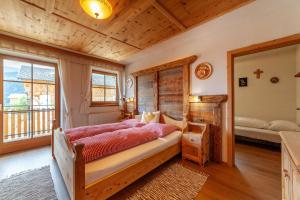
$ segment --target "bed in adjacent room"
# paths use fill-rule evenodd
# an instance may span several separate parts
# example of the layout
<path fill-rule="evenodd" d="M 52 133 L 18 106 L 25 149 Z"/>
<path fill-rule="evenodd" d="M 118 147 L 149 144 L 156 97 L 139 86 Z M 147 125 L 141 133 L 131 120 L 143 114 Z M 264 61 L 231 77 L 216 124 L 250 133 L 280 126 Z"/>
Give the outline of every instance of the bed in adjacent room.
<path fill-rule="evenodd" d="M 281 137 L 280 139 L 279 132 L 282 131 L 299 131 L 299 135 L 300 133 L 300 128 L 296 123 L 285 120 L 275 120 L 268 122 L 264 120 L 260 119 L 245 117 L 235 117 L 235 135 L 237 140 L 240 141 L 247 141 L 251 142 L 267 144 L 268 145 L 279 146 L 281 142 Z"/>

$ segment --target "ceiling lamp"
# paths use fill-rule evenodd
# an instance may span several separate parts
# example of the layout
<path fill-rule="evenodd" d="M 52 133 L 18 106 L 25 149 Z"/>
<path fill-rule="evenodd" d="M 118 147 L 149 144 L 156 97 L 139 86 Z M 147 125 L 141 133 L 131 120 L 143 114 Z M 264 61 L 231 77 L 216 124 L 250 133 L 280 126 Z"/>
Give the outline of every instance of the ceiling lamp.
<path fill-rule="evenodd" d="M 112 8 L 108 0 L 80 0 L 80 4 L 84 11 L 89 15 L 94 18 L 99 19 L 105 19 L 109 17 L 112 13 Z"/>

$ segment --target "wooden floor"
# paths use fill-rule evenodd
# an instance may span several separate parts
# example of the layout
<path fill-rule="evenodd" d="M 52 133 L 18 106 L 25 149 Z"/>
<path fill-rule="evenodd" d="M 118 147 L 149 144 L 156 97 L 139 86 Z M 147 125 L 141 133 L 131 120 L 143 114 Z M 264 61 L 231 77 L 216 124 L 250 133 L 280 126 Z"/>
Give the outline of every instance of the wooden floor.
<path fill-rule="evenodd" d="M 280 152 L 258 148 L 240 144 L 236 144 L 236 168 L 232 168 L 219 164 L 211 163 L 205 168 L 199 169 L 198 165 L 188 162 L 183 162 L 186 166 L 194 169 L 204 171 L 210 175 L 202 190 L 198 194 L 197 199 L 217 199 L 224 200 L 228 199 L 233 200 L 237 199 L 241 200 L 256 199 L 270 200 L 275 199 L 281 199 L 280 164 L 281 166 L 280 156 Z M 68 200 L 69 198 L 61 176 L 59 172 L 56 164 L 51 158 L 51 151 L 50 147 L 46 147 L 37 149 L 8 155 L 0 157 L 0 179 L 6 178 L 13 174 L 18 173 L 22 171 L 41 167 L 46 165 L 50 165 L 51 172 L 58 198 L 62 200 Z"/>
<path fill-rule="evenodd" d="M 211 164 L 203 170 L 210 175 L 206 183 L 197 197 L 197 199 L 207 199 L 214 200 L 218 199 L 223 200 L 244 200 L 257 199 L 266 200 L 281 199 L 281 153 L 279 152 L 241 144 L 236 144 L 236 168 L 231 168 L 223 165 Z"/>

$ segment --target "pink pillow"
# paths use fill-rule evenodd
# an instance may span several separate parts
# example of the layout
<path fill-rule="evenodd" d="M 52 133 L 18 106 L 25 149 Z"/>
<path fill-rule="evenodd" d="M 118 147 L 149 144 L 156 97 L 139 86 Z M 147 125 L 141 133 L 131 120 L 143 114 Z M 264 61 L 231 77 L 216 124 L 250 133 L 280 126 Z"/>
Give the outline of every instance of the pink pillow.
<path fill-rule="evenodd" d="M 177 130 L 181 130 L 179 128 L 173 125 L 169 124 L 154 123 L 150 123 L 146 125 L 142 128 L 148 129 L 147 130 L 156 132 L 157 133 L 159 137 L 164 137 Z"/>
<path fill-rule="evenodd" d="M 127 119 L 129 120 L 125 120 L 120 123 L 122 124 L 133 127 L 141 127 L 145 125 L 145 123 L 143 123 L 136 119 Z"/>

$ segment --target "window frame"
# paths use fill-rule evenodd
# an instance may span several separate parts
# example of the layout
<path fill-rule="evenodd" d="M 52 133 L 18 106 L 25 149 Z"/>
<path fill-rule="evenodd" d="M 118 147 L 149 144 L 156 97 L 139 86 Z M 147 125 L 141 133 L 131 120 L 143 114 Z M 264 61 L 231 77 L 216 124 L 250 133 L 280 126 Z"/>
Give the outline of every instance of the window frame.
<path fill-rule="evenodd" d="M 91 75 L 90 85 L 91 83 L 90 90 L 90 94 L 91 92 L 90 99 L 90 107 L 95 107 L 112 106 L 119 106 L 119 100 L 118 102 L 119 97 L 118 88 L 118 74 L 116 73 L 108 72 L 100 70 L 94 69 L 92 71 L 92 75 L 94 74 L 98 74 L 106 76 L 104 75 L 115 76 L 116 78 L 116 89 L 115 87 L 116 93 L 116 101 L 105 101 L 105 90 L 106 92 L 105 78 L 104 79 L 104 101 L 93 101 L 93 88 L 92 77 Z"/>
<path fill-rule="evenodd" d="M 33 85 L 36 84 L 40 84 L 42 83 L 38 83 L 33 80 L 33 76 L 32 74 L 31 81 L 13 81 L 4 79 L 4 66 L 3 64 L 4 60 L 10 60 L 20 62 L 24 62 L 29 63 L 33 66 L 34 64 L 47 66 L 49 67 L 53 67 L 55 70 L 55 82 L 48 85 L 54 85 L 55 91 L 55 109 L 54 107 L 55 113 L 55 119 L 54 119 L 60 126 L 60 114 L 61 110 L 60 97 L 60 81 L 58 68 L 58 64 L 53 62 L 44 61 L 35 59 L 12 55 L 0 54 L 0 83 L 3 89 L 3 85 L 5 81 L 7 82 L 11 82 L 30 83 L 31 90 L 33 91 Z M 0 146 L 5 144 L 8 148 L 12 143 L 18 144 L 17 143 L 26 145 L 30 143 L 30 140 L 34 140 L 39 141 L 43 140 L 43 138 L 46 138 L 46 142 L 51 139 L 52 132 L 51 131 L 51 126 L 50 129 L 50 135 L 44 135 L 37 137 L 33 137 L 39 132 L 29 132 L 31 133 L 30 138 L 29 138 L 7 142 L 4 143 L 3 134 L 3 121 L 1 121 L 0 124 L 0 131 L 2 131 L 2 133 L 0 133 Z M 30 112 L 34 112 L 33 105 L 33 92 L 32 91 L 31 97 L 31 104 L 32 108 L 27 110 Z M 2 112 L 4 112 L 4 102 L 0 101 L 0 103 L 2 103 Z M 0 92 L 1 97 L 0 99 L 4 100 L 3 94 L 3 90 L 2 92 Z M 34 127 L 34 121 L 31 121 L 30 127 Z M 47 85 L 49 84 L 47 83 L 43 83 Z M 21 146 L 20 149 L 24 149 Z M 36 129 L 35 128 L 31 130 L 31 131 Z"/>

